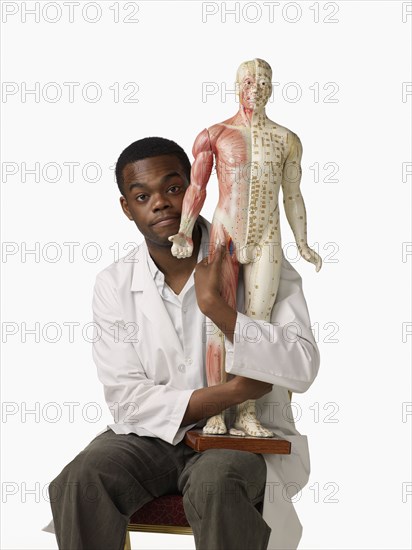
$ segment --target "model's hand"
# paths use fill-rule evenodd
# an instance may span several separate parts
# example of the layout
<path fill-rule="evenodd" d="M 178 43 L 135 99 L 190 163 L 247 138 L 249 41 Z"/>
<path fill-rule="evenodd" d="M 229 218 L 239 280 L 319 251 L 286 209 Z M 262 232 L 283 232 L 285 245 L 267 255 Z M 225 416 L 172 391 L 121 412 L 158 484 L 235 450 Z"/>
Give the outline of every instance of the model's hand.
<path fill-rule="evenodd" d="M 314 264 L 316 267 L 316 272 L 318 272 L 321 268 L 322 264 L 322 260 L 320 256 L 312 249 L 307 245 L 303 245 L 299 250 L 302 257 L 307 261 Z"/>
<path fill-rule="evenodd" d="M 171 250 L 172 255 L 178 258 L 182 258 L 191 257 L 193 250 L 193 240 L 187 236 L 183 233 L 179 232 L 179 233 L 170 237 L 167 239 L 173 243 Z"/>
<path fill-rule="evenodd" d="M 216 303 L 216 301 L 223 300 L 220 295 L 220 284 L 222 276 L 222 261 L 224 253 L 224 243 L 220 244 L 217 244 L 213 256 L 209 256 L 197 264 L 195 268 L 195 288 L 197 300 L 199 308 L 207 317 L 212 303 Z"/>

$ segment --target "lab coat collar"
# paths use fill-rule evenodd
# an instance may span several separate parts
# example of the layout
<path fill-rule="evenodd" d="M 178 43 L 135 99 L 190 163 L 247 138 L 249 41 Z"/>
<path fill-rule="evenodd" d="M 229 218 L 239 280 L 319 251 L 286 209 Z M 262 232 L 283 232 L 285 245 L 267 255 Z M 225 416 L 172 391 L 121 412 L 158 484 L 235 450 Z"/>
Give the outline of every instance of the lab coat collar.
<path fill-rule="evenodd" d="M 177 357 L 183 355 L 183 348 L 169 314 L 165 306 L 152 275 L 147 260 L 149 255 L 145 241 L 139 247 L 133 266 L 133 271 L 131 289 L 137 307 L 140 311 L 153 326 L 161 328 L 163 344 L 169 349 L 175 353 Z"/>
<path fill-rule="evenodd" d="M 137 252 L 134 256 L 133 269 L 131 288 L 138 307 L 144 316 L 156 327 L 161 327 L 163 345 L 176 352 L 178 356 L 183 355 L 183 349 L 175 328 L 154 280 L 148 264 L 148 257 L 149 253 L 145 240 L 139 247 Z M 207 232 L 206 239 L 208 241 L 210 224 L 201 218 L 200 222 Z"/>
<path fill-rule="evenodd" d="M 149 294 L 151 294 L 150 290 L 156 289 L 157 292 L 156 286 L 148 267 L 148 261 L 149 253 L 145 240 L 138 246 L 138 250 L 134 256 L 132 280 L 130 290 L 133 291 L 142 291 L 149 290 Z M 198 219 L 199 223 L 205 228 L 209 238 L 210 232 L 210 224 L 206 219 L 199 215 Z"/>
<path fill-rule="evenodd" d="M 138 249 L 134 257 L 132 279 L 130 290 L 133 291 L 144 291 L 147 283 L 149 279 L 151 279 L 150 271 L 148 270 L 147 261 L 148 251 L 147 246 L 145 241 L 144 241 L 138 245 Z"/>

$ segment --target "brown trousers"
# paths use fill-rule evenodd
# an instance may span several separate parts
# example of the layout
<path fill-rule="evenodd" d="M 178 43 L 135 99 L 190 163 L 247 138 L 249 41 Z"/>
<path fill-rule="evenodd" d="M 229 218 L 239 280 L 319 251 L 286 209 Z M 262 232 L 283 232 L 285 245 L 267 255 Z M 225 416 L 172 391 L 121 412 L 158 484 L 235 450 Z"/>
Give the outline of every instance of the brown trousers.
<path fill-rule="evenodd" d="M 118 435 L 110 429 L 98 436 L 64 468 L 48 488 L 59 550 L 123 550 L 128 520 L 133 513 L 150 500 L 166 494 L 182 493 L 186 515 L 194 533 L 196 548 L 200 550 L 266 550 L 270 533 L 270 529 L 255 506 L 263 500 L 266 478 L 266 465 L 262 455 L 247 452 L 218 449 L 197 453 L 182 442 L 174 446 L 156 438 L 138 436 L 134 434 Z"/>

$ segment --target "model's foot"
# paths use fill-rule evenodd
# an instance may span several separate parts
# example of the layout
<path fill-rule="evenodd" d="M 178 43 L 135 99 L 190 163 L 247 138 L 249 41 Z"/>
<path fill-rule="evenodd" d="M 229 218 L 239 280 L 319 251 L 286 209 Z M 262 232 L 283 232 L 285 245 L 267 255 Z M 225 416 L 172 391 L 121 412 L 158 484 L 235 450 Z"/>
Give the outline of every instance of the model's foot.
<path fill-rule="evenodd" d="M 240 416 L 234 421 L 234 428 L 243 431 L 247 435 L 258 437 L 266 437 L 264 438 L 274 437 L 273 432 L 263 427 L 259 421 L 249 416 L 247 418 Z"/>
<path fill-rule="evenodd" d="M 203 428 L 203 432 L 207 434 L 226 434 L 227 430 L 223 417 L 224 416 L 220 414 L 212 417 L 208 419 L 206 424 Z"/>
<path fill-rule="evenodd" d="M 244 430 L 238 429 L 233 427 L 229 429 L 229 434 L 231 435 L 243 437 L 247 435 L 246 434 Z"/>

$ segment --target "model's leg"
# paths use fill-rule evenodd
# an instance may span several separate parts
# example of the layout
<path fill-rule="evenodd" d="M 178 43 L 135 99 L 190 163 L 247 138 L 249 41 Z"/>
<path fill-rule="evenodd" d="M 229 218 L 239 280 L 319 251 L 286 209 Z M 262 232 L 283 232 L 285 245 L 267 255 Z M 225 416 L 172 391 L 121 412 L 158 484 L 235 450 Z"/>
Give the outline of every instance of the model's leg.
<path fill-rule="evenodd" d="M 244 266 L 245 302 L 245 314 L 254 319 L 270 321 L 272 309 L 275 302 L 279 284 L 282 258 L 282 252 L 280 238 L 280 233 L 276 224 L 277 230 L 272 232 L 269 227 L 263 232 L 262 242 L 256 246 L 252 261 Z"/>
<path fill-rule="evenodd" d="M 212 226 L 211 235 L 211 253 L 213 254 L 217 242 L 226 242 L 226 252 L 222 261 L 222 297 L 231 307 L 236 308 L 236 295 L 239 266 L 235 254 L 235 247 L 232 246 L 230 238 L 225 231 L 222 225 L 218 222 L 214 221 Z M 206 353 L 206 367 L 208 386 L 220 384 L 226 382 L 225 359 L 224 334 L 209 319 L 210 327 Z M 224 419 L 224 411 L 209 418 L 203 429 L 204 432 L 210 434 L 223 434 L 227 431 Z"/>
<path fill-rule="evenodd" d="M 50 484 L 49 493 L 58 545 L 61 550 L 123 550 L 127 524 L 131 515 L 147 502 L 154 498 L 177 490 L 177 481 L 187 459 L 187 446 L 182 443 L 174 446 L 156 438 L 142 437 L 133 434 L 117 435 L 112 430 L 108 430 L 94 439 L 80 454 L 75 457 Z"/>
<path fill-rule="evenodd" d="M 255 256 L 252 261 L 244 266 L 245 298 L 245 314 L 253 319 L 270 321 L 271 313 L 275 301 L 279 283 L 282 257 L 282 253 L 278 228 L 278 220 L 276 216 L 276 229 L 269 227 L 264 231 L 262 243 L 257 247 Z M 242 429 L 249 435 L 261 437 L 272 437 L 274 433 L 263 427 L 256 417 L 255 400 L 248 400 L 238 406 L 234 427 L 238 429 Z"/>
<path fill-rule="evenodd" d="M 197 550 L 263 550 L 267 548 L 270 533 L 270 529 L 255 506 L 263 500 L 266 481 L 266 465 L 262 455 L 241 451 L 219 449 L 206 451 L 189 460 L 179 480 L 179 488 L 184 496 L 184 507 L 189 522 L 193 530 Z"/>

